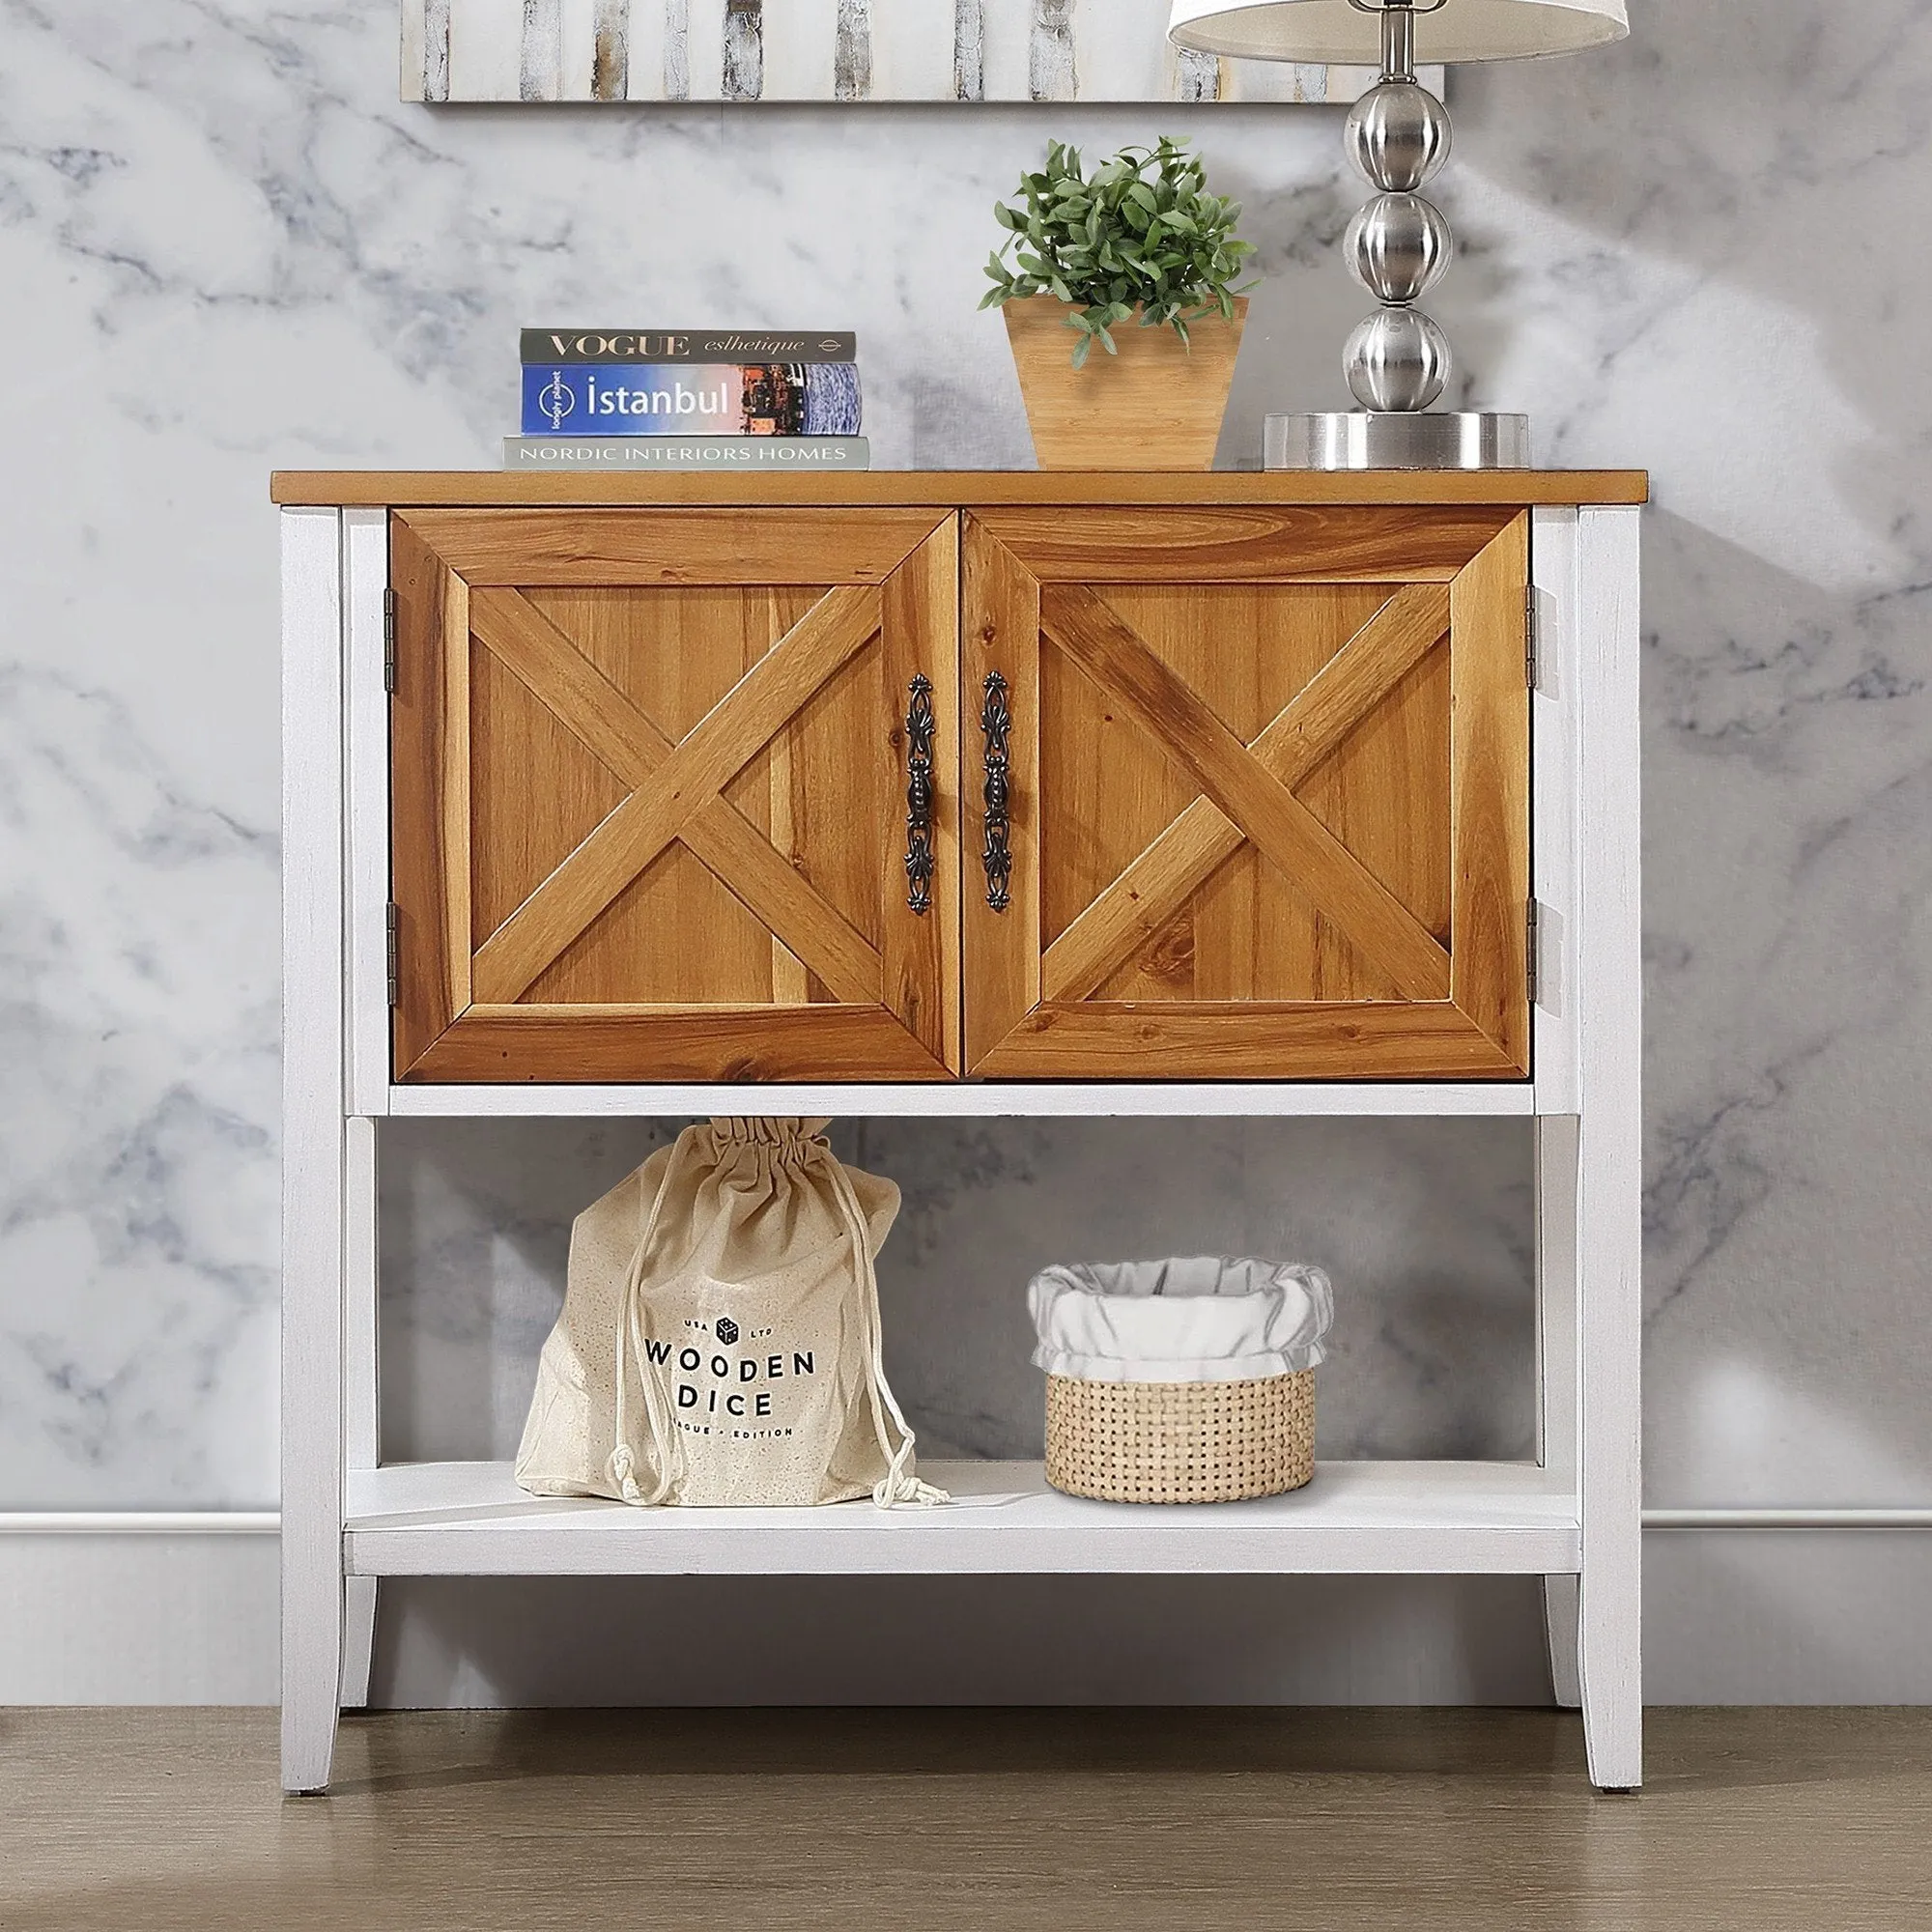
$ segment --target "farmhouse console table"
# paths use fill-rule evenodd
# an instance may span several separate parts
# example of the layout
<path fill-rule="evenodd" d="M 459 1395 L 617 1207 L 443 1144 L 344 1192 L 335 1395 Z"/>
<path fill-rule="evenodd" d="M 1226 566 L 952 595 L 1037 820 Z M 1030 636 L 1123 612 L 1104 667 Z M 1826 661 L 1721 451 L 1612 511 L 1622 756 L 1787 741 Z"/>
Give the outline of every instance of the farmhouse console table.
<path fill-rule="evenodd" d="M 283 1781 L 291 1792 L 327 1788 L 338 1711 L 366 1701 L 379 1578 L 404 1575 L 1517 1572 L 1542 1577 L 1556 1697 L 1582 1710 L 1594 1783 L 1639 1783 L 1639 1013 L 1637 617 L 1640 473 L 891 474 L 777 477 L 281 474 L 286 726 Z M 1326 1463 L 1304 1492 L 1218 1508 L 1119 1507 L 1057 1494 L 1035 1464 L 935 1464 L 956 1501 L 933 1512 L 648 1510 L 524 1496 L 502 1463 L 384 1463 L 379 1442 L 376 1209 L 380 1123 L 397 1116 L 714 1115 L 1523 1116 L 1535 1120 L 1539 1437 L 1534 1463 Z"/>

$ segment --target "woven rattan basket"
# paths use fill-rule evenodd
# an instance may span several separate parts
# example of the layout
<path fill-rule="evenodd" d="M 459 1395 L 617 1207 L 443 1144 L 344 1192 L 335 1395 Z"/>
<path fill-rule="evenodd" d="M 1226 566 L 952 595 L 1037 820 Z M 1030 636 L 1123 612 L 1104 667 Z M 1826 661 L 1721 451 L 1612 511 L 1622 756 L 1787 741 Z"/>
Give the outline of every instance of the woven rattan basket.
<path fill-rule="evenodd" d="M 1308 1484 L 1314 1472 L 1315 1374 L 1311 1370 L 1249 1380 L 1191 1382 L 1131 1382 L 1084 1380 L 1047 1376 L 1046 1477 L 1051 1486 L 1065 1492 L 1103 1500 L 1138 1503 L 1200 1503 L 1239 1500 L 1281 1493 Z"/>

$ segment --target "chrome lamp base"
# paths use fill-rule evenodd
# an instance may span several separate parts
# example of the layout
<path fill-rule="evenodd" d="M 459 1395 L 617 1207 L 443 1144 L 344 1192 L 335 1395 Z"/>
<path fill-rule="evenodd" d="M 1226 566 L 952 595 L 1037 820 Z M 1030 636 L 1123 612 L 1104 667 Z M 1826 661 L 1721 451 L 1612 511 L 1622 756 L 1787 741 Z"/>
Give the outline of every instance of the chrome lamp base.
<path fill-rule="evenodd" d="M 1349 387 L 1359 408 L 1352 412 L 1267 415 L 1264 460 L 1267 469 L 1328 471 L 1521 469 L 1529 467 L 1527 418 L 1519 414 L 1437 410 L 1453 371 L 1448 338 L 1418 303 L 1447 271 L 1455 252 L 1452 229 L 1442 212 L 1419 192 L 1444 164 L 1453 133 L 1445 105 L 1417 80 L 1416 15 L 1439 10 L 1448 0 L 1350 0 L 1350 5 L 1380 15 L 1381 77 L 1351 108 L 1344 128 L 1346 152 L 1353 168 L 1376 191 L 1349 225 L 1343 248 L 1351 274 L 1381 305 L 1351 332 L 1343 360 Z"/>
<path fill-rule="evenodd" d="M 1530 468 L 1528 418 L 1524 414 L 1485 412 L 1383 412 L 1359 410 L 1345 412 L 1269 413 L 1264 420 L 1264 467 L 1270 470 L 1462 469 L 1468 470 Z"/>

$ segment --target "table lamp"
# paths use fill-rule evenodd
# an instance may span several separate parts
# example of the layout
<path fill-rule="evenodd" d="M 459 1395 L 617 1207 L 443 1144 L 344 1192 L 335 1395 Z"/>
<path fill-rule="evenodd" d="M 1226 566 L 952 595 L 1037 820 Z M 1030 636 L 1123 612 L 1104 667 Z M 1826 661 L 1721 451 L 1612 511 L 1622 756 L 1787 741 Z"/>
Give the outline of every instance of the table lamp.
<path fill-rule="evenodd" d="M 1223 57 L 1333 64 L 1380 64 L 1380 79 L 1349 112 L 1346 149 L 1354 167 L 1378 191 L 1349 225 L 1344 246 L 1350 271 L 1382 305 L 1349 337 L 1344 366 L 1359 411 L 1268 415 L 1264 458 L 1270 469 L 1527 468 L 1528 419 L 1520 414 L 1433 410 L 1452 373 L 1451 348 L 1440 328 L 1417 304 L 1450 266 L 1454 239 L 1443 213 L 1418 192 L 1444 163 L 1451 143 L 1447 109 L 1416 78 L 1416 66 L 1564 53 L 1612 42 L 1629 33 L 1623 0 L 1174 0 L 1168 38 L 1182 49 Z"/>

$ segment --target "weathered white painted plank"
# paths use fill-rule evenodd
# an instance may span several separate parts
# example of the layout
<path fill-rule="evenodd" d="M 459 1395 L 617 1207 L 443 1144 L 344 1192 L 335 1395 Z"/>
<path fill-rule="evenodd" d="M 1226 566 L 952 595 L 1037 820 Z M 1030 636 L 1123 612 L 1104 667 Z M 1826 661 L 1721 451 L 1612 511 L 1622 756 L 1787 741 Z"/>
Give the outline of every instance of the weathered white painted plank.
<path fill-rule="evenodd" d="M 838 0 L 834 50 L 834 98 L 842 101 L 869 99 L 873 92 L 873 27 L 871 0 Z"/>
<path fill-rule="evenodd" d="M 448 40 L 448 99 L 453 101 L 516 101 L 521 99 L 525 14 L 523 0 L 447 0 L 450 20 Z"/>
<path fill-rule="evenodd" d="M 519 97 L 524 101 L 554 101 L 562 98 L 563 76 L 562 71 L 563 42 L 562 0 L 524 0 L 520 59 Z"/>
<path fill-rule="evenodd" d="M 984 98 L 984 0 L 954 0 L 954 21 L 952 90 L 954 98 L 963 101 L 978 101 Z"/>
<path fill-rule="evenodd" d="M 726 0 L 666 0 L 668 7 L 686 19 L 684 59 L 687 81 L 685 97 L 696 100 L 725 99 L 724 58 Z"/>
<path fill-rule="evenodd" d="M 767 0 L 758 11 L 761 45 L 760 83 L 767 98 L 834 99 L 839 0 Z M 727 59 L 733 43 L 733 16 L 726 14 Z"/>
<path fill-rule="evenodd" d="M 425 0 L 402 0 L 399 72 L 401 98 L 407 101 L 419 101 L 425 98 L 425 44 L 426 12 Z"/>
<path fill-rule="evenodd" d="M 1032 0 L 1029 33 L 1029 96 L 1036 100 L 1072 100 L 1080 98 L 1081 55 L 1097 54 L 1096 45 L 1076 46 L 1074 28 L 1075 0 Z"/>
<path fill-rule="evenodd" d="M 444 101 L 449 99 L 449 58 L 451 0 L 402 0 L 401 69 L 401 95 L 405 100 Z"/>
<path fill-rule="evenodd" d="M 628 99 L 630 80 L 632 0 L 594 0 L 591 9 L 591 61 L 588 99 L 597 101 L 620 101 Z M 572 91 L 568 99 L 584 98 Z"/>

